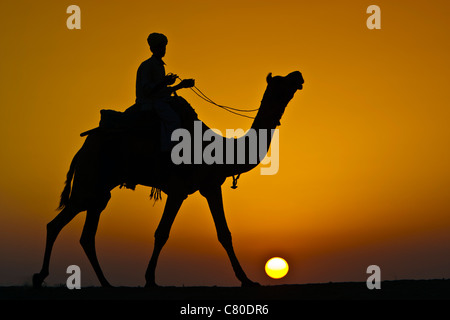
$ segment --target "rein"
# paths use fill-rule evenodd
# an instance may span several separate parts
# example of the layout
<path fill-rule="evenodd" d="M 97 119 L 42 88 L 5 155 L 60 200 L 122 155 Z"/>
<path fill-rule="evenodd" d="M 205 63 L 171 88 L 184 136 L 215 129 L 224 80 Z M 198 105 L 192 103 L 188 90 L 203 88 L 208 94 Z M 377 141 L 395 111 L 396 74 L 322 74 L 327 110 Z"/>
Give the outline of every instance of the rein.
<path fill-rule="evenodd" d="M 245 112 L 255 112 L 259 110 L 259 108 L 253 109 L 240 109 L 226 106 L 218 104 L 204 94 L 198 87 L 194 85 L 195 86 L 190 88 L 193 92 L 203 100 L 224 110 L 239 116 L 244 117 L 251 119 L 255 119 L 255 117 L 246 115 L 241 113 Z M 182 80 L 181 78 L 177 76 L 177 77 L 181 82 Z"/>

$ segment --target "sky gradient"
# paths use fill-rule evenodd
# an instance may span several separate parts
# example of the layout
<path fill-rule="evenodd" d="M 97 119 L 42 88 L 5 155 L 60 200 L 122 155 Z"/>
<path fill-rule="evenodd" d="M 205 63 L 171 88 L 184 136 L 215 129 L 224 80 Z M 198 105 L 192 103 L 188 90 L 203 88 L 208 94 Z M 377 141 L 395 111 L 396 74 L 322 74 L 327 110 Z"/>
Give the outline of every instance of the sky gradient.
<path fill-rule="evenodd" d="M 280 126 L 280 168 L 275 176 L 261 176 L 258 168 L 241 176 L 236 190 L 231 189 L 231 178 L 223 184 L 224 205 L 237 256 L 250 279 L 266 284 L 362 281 L 367 280 L 366 268 L 373 264 L 380 265 L 382 280 L 450 278 L 450 107 L 449 75 L 450 71 L 450 3 L 446 1 L 351 1 L 347 0 L 291 1 L 286 0 L 168 1 L 81 0 L 73 1 L 5 1 L 0 6 L 1 53 L 0 66 L 0 140 L 0 285 L 30 284 L 32 274 L 40 270 L 45 241 L 45 225 L 57 214 L 56 209 L 71 159 L 85 141 L 78 134 L 98 125 L 100 108 L 124 110 L 134 103 L 136 72 L 139 64 L 151 55 L 145 38 L 152 32 L 163 32 L 169 39 L 165 60 L 166 71 L 176 73 L 182 78 L 194 78 L 198 87 L 218 103 L 240 108 L 258 108 L 266 85 L 266 74 L 285 75 L 297 69 L 303 73 L 305 84 L 288 105 Z M 153 247 L 153 235 L 161 216 L 165 200 L 154 205 L 148 198 L 150 189 L 139 186 L 136 190 L 114 189 L 108 206 L 102 214 L 96 240 L 99 261 L 110 284 L 130 286 L 145 285 L 144 275 Z M 169 240 L 161 254 L 157 270 L 157 282 L 162 285 L 238 285 L 225 251 L 217 240 L 213 222 L 205 200 L 197 192 L 185 201 L 173 226 Z M 66 267 L 75 263 L 82 268 L 82 285 L 99 285 L 79 243 L 85 213 L 81 213 L 61 233 L 54 247 L 47 284 L 66 283 Z M 224 132 L 228 129 L 250 128 L 251 120 L 237 117 L 207 104 L 186 89 L 178 93 L 188 100 L 205 123 Z M 264 263 L 275 255 L 288 260 L 290 268 L 288 275 L 280 280 L 271 279 L 264 274 Z M 376 3 L 381 9 L 381 30 L 370 30 L 366 27 L 367 7 Z M 66 9 L 71 3 L 81 7 L 81 30 L 68 30 Z"/>

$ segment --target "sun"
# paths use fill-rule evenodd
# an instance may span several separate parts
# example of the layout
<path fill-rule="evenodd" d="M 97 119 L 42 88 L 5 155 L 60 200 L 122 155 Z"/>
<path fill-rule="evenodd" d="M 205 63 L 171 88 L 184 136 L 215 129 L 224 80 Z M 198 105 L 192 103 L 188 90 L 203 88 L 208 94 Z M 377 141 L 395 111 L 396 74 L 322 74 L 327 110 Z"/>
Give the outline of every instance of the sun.
<path fill-rule="evenodd" d="M 278 257 L 274 257 L 270 259 L 267 262 L 265 266 L 265 270 L 268 276 L 275 279 L 279 279 L 282 278 L 288 273 L 289 269 L 288 263 L 282 258 Z"/>

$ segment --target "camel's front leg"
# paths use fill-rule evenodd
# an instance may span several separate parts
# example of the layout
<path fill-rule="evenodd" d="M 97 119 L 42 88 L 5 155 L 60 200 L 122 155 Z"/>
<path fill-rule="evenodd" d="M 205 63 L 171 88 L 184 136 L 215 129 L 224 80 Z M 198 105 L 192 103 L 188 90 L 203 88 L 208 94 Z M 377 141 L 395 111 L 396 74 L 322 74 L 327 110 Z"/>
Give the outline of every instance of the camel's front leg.
<path fill-rule="evenodd" d="M 151 258 L 145 275 L 146 283 L 145 287 L 152 287 L 156 286 L 155 278 L 155 274 L 157 262 L 160 253 L 164 245 L 168 239 L 171 227 L 177 214 L 179 209 L 185 198 L 184 196 L 173 195 L 169 195 L 165 205 L 164 211 L 160 222 L 155 233 L 155 240 L 153 253 Z"/>
<path fill-rule="evenodd" d="M 232 238 L 226 220 L 224 212 L 221 188 L 220 186 L 214 186 L 204 190 L 200 190 L 202 195 L 206 197 L 209 206 L 211 211 L 216 228 L 218 239 L 227 252 L 236 276 L 241 282 L 242 286 L 258 286 L 259 284 L 250 280 L 246 275 L 241 266 L 235 254 L 232 244 Z"/>

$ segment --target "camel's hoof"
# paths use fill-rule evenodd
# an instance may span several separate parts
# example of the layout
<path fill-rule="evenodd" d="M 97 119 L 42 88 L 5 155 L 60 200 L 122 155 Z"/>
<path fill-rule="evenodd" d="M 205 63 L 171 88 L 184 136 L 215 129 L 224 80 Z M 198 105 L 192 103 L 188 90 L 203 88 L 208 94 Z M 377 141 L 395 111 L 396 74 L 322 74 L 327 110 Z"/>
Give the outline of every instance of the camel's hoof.
<path fill-rule="evenodd" d="M 41 275 L 40 273 L 37 273 L 33 275 L 32 280 L 33 288 L 37 289 L 42 288 L 42 284 L 46 276 Z"/>
<path fill-rule="evenodd" d="M 146 282 L 145 286 L 143 287 L 148 288 L 158 288 L 161 287 L 154 282 Z"/>
<path fill-rule="evenodd" d="M 242 282 L 241 287 L 258 287 L 262 286 L 257 282 L 254 282 L 250 280 L 244 282 Z"/>

